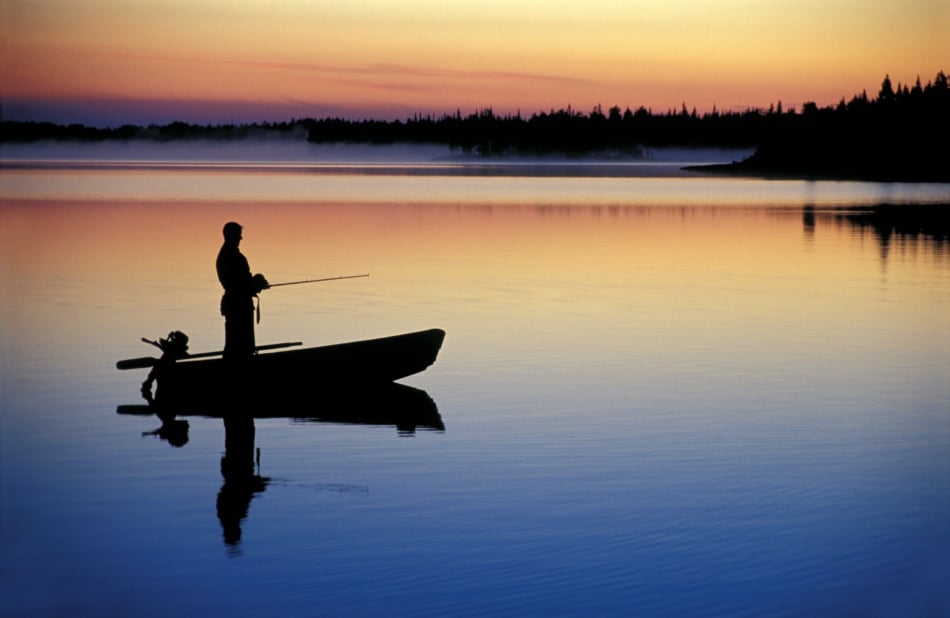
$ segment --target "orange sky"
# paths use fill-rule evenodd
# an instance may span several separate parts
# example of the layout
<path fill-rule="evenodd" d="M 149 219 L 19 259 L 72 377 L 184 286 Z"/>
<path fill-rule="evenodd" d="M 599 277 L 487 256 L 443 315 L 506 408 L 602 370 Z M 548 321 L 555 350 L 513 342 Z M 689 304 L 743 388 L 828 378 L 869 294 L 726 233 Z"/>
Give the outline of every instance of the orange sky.
<path fill-rule="evenodd" d="M 0 0 L 3 40 L 0 55 L 5 118 L 68 120 L 104 125 L 127 122 L 287 120 L 292 117 L 335 115 L 401 118 L 416 113 L 471 112 L 483 107 L 527 113 L 570 105 L 584 112 L 596 105 L 645 106 L 659 112 L 685 104 L 700 110 L 763 107 L 780 100 L 788 107 L 812 100 L 824 105 L 863 91 L 875 94 L 885 73 L 901 83 L 932 80 L 937 71 L 950 69 L 950 4 L 945 0 L 719 0 L 685 2 L 674 0 L 544 0 L 410 1 L 284 0 L 277 2 L 235 0 Z"/>

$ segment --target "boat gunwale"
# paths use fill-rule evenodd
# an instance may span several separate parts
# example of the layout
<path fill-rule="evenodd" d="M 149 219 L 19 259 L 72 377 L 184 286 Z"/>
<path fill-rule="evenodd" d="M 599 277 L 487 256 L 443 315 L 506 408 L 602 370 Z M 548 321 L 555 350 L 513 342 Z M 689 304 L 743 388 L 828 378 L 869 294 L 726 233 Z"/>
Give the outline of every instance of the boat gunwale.
<path fill-rule="evenodd" d="M 254 354 L 252 359 L 273 359 L 278 358 L 290 360 L 295 357 L 305 357 L 318 352 L 330 354 L 339 351 L 399 342 L 408 342 L 414 339 L 422 339 L 426 337 L 439 337 L 438 343 L 433 342 L 432 348 L 436 355 L 440 351 L 445 335 L 445 330 L 436 328 L 380 337 L 376 338 L 301 348 L 270 351 Z M 183 367 L 204 364 L 215 364 L 224 362 L 223 355 L 207 358 L 196 358 L 186 357 L 174 360 L 174 365 Z"/>

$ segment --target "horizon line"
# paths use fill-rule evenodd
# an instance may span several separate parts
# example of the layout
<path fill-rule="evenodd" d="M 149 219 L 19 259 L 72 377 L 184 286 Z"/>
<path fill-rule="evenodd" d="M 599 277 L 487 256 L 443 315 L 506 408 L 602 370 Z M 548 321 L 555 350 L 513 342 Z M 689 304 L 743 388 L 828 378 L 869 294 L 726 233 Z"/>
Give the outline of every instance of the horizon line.
<path fill-rule="evenodd" d="M 413 109 L 403 105 L 383 106 L 354 105 L 349 107 L 302 102 L 228 101 L 178 99 L 120 99 L 101 97 L 62 99 L 0 99 L 0 122 L 30 122 L 63 125 L 77 124 L 100 129 L 117 128 L 124 125 L 159 126 L 180 122 L 193 125 L 240 125 L 274 123 L 287 123 L 304 120 L 340 119 L 351 122 L 369 121 L 388 122 L 411 120 L 419 117 L 436 119 L 461 114 L 465 117 L 490 110 L 497 116 L 527 117 L 561 111 L 572 111 L 588 115 L 599 108 L 605 112 L 616 107 L 623 112 L 645 110 L 652 115 L 679 113 L 683 107 L 701 116 L 717 113 L 723 114 L 766 111 L 779 105 L 786 110 L 798 109 L 811 101 L 785 103 L 780 99 L 766 106 L 746 105 L 719 106 L 714 103 L 709 109 L 701 109 L 684 101 L 674 106 L 668 106 L 661 111 L 649 105 L 596 104 L 585 110 L 570 103 L 557 107 L 539 108 L 526 114 L 524 106 L 496 108 L 493 104 L 471 106 L 471 111 L 465 111 L 461 105 L 451 110 Z M 148 109 L 157 107 L 169 110 L 154 113 L 151 120 L 131 120 L 131 116 L 141 116 Z M 104 104 L 116 105 L 115 120 L 105 118 Z M 258 109 L 259 115 L 250 116 Z"/>
<path fill-rule="evenodd" d="M 460 114 L 462 105 L 428 109 L 393 103 L 354 103 L 350 105 L 292 99 L 270 100 L 135 98 L 99 96 L 54 98 L 50 97 L 0 97 L 0 120 L 15 122 L 50 122 L 54 124 L 79 124 L 95 128 L 115 128 L 126 125 L 149 126 L 175 123 L 227 125 L 277 123 L 309 119 L 340 119 L 350 121 L 400 121 L 420 117 L 438 118 Z M 498 108 L 494 104 L 467 105 L 472 111 L 465 115 L 491 110 L 499 116 L 528 117 L 549 112 L 570 110 L 588 114 L 598 109 L 645 110 L 654 115 L 677 113 L 683 109 L 702 116 L 714 113 L 738 113 L 769 110 L 779 106 L 787 110 L 795 110 L 812 103 L 824 108 L 861 96 L 868 96 L 868 89 L 864 88 L 861 93 L 837 96 L 834 101 L 819 103 L 813 99 L 783 101 L 781 97 L 764 105 L 737 104 L 722 106 L 715 102 L 704 108 L 683 101 L 674 105 L 666 105 L 662 110 L 652 105 L 627 105 L 595 103 L 587 111 L 569 102 L 558 107 L 542 106 L 524 116 L 524 106 L 504 105 Z M 898 82 L 894 87 L 907 87 L 911 85 Z M 889 73 L 885 73 L 880 84 L 889 79 Z M 937 78 L 946 74 L 941 70 L 936 73 Z"/>

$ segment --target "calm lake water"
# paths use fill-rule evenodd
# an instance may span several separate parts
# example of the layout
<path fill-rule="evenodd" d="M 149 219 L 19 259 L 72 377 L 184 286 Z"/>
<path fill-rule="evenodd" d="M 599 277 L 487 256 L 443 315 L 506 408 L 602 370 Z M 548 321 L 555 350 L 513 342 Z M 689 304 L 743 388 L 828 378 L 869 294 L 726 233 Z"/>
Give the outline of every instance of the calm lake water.
<path fill-rule="evenodd" d="M 234 146 L 135 151 L 8 149 L 0 181 L 0 610 L 2 616 L 526 616 L 947 616 L 950 601 L 950 186 L 729 179 L 680 173 L 678 164 L 709 159 L 702 153 L 680 153 L 639 164 L 607 162 L 470 163 L 421 149 L 396 151 L 242 149 Z M 221 349 L 224 334 L 213 262 L 228 219 L 245 225 L 243 252 L 273 282 L 364 272 L 369 278 L 266 290 L 257 342 L 334 343 L 436 327 L 448 332 L 439 360 L 428 371 L 402 381 L 431 399 L 443 423 L 429 428 L 272 418 L 255 420 L 262 481 L 227 518 L 222 516 L 225 433 L 221 419 L 188 417 L 187 443 L 177 446 L 153 433 L 161 424 L 154 416 L 118 414 L 119 406 L 138 403 L 143 371 L 116 371 L 116 360 L 151 354 L 141 340 L 184 330 L 194 352 Z"/>

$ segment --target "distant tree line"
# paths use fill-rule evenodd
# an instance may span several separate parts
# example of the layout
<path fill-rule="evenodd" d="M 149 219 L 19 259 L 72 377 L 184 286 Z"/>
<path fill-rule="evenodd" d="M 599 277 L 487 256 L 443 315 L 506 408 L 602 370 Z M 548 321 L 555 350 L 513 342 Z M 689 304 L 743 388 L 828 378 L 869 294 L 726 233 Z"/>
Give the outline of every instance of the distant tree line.
<path fill-rule="evenodd" d="M 127 140 L 167 141 L 185 139 L 237 140 L 257 136 L 302 133 L 313 143 L 341 142 L 373 144 L 411 143 L 441 144 L 466 154 L 485 156 L 552 153 L 581 155 L 596 152 L 636 155 L 640 146 L 682 145 L 687 146 L 754 146 L 763 131 L 776 116 L 775 110 L 764 112 L 752 109 L 735 113 L 713 112 L 701 115 L 684 107 L 657 115 L 642 107 L 634 111 L 612 107 L 605 113 L 599 105 L 587 115 L 571 108 L 537 113 L 526 119 L 519 114 L 497 115 L 489 108 L 464 116 L 459 111 L 439 117 L 417 115 L 404 121 L 350 120 L 339 118 L 299 119 L 278 123 L 203 125 L 180 122 L 142 127 L 128 124 L 113 128 L 99 128 L 78 124 L 60 125 L 47 122 L 2 122 L 1 142 L 26 142 L 42 140 L 84 141 Z"/>
<path fill-rule="evenodd" d="M 402 121 L 387 122 L 328 119 L 308 121 L 309 141 L 320 143 L 345 141 L 371 143 L 389 143 L 396 142 L 445 144 L 457 152 L 485 157 L 515 155 L 556 154 L 560 155 L 613 154 L 620 156 L 637 154 L 642 146 L 746 147 L 755 145 L 769 118 L 755 109 L 739 113 L 713 112 L 700 116 L 695 109 L 688 111 L 684 104 L 682 110 L 656 114 L 642 107 L 635 111 L 613 107 L 605 112 L 600 105 L 586 114 L 570 108 L 536 113 L 526 118 L 519 113 L 500 115 L 489 108 L 464 116 L 460 112 L 440 117 L 418 116 Z"/>
<path fill-rule="evenodd" d="M 864 93 L 823 108 L 810 101 L 799 110 L 783 107 L 781 101 L 769 108 L 727 112 L 714 110 L 702 114 L 685 106 L 660 113 L 639 106 L 636 110 L 614 106 L 606 111 L 599 105 L 586 114 L 570 108 L 540 112 L 524 117 L 520 113 L 499 115 L 489 108 L 464 116 L 458 111 L 438 117 L 418 115 L 403 121 L 349 120 L 340 118 L 302 119 L 279 123 L 197 125 L 180 122 L 142 127 L 131 125 L 102 129 L 83 126 L 27 122 L 2 122 L 0 141 L 19 142 L 47 139 L 96 141 L 111 140 L 243 139 L 249 136 L 303 134 L 313 143 L 343 142 L 377 144 L 402 143 L 443 144 L 458 152 L 481 157 L 542 154 L 632 156 L 642 147 L 757 147 L 755 155 L 735 165 L 718 168 L 725 171 L 925 180 L 950 180 L 950 90 L 947 77 L 941 70 L 932 82 L 894 86 L 886 75 L 875 98 Z"/>
<path fill-rule="evenodd" d="M 93 142 L 111 140 L 138 140 L 167 141 L 189 139 L 237 140 L 252 137 L 283 134 L 287 135 L 297 132 L 306 133 L 306 121 L 293 120 L 288 122 L 239 124 L 207 125 L 191 124 L 178 121 L 163 125 L 152 124 L 144 127 L 136 125 L 128 124 L 113 128 L 99 128 L 78 124 L 61 125 L 48 122 L 27 122 L 7 121 L 0 123 L 0 142 L 30 142 L 44 140 L 77 141 Z"/>
<path fill-rule="evenodd" d="M 813 103 L 806 103 L 799 114 L 785 113 L 775 122 L 768 125 L 760 136 L 757 149 L 751 157 L 734 165 L 722 167 L 725 171 L 752 172 L 795 176 L 853 178 L 888 180 L 950 181 L 950 89 L 947 76 L 942 71 L 924 87 L 919 80 L 912 86 L 900 85 L 894 86 L 889 77 L 885 77 L 876 98 L 871 98 L 864 92 L 848 101 L 842 100 L 835 106 L 820 108 Z"/>
<path fill-rule="evenodd" d="M 320 143 L 345 141 L 371 143 L 412 142 L 445 144 L 462 153 L 484 156 L 551 154 L 580 155 L 592 153 L 626 155 L 637 154 L 639 147 L 758 147 L 756 163 L 787 166 L 800 159 L 813 160 L 815 169 L 828 167 L 837 156 L 843 158 L 836 167 L 852 171 L 866 169 L 872 175 L 880 175 L 896 161 L 886 153 L 907 157 L 900 168 L 909 168 L 922 162 L 910 152 L 924 154 L 936 163 L 920 169 L 929 176 L 941 161 L 946 166 L 950 121 L 950 92 L 946 75 L 941 71 L 932 82 L 922 85 L 919 77 L 913 86 L 892 83 L 886 75 L 876 98 L 870 98 L 866 92 L 822 109 L 813 102 L 805 103 L 800 111 L 778 103 L 767 110 L 752 109 L 736 112 L 713 111 L 702 114 L 685 106 L 658 114 L 639 106 L 635 111 L 614 106 L 606 112 L 598 105 L 587 115 L 570 108 L 537 113 L 526 118 L 519 114 L 496 115 L 490 107 L 464 117 L 460 112 L 440 117 L 419 116 L 403 121 L 351 121 L 335 118 L 306 121 L 309 141 Z M 880 163 L 868 167 L 870 157 L 878 155 Z"/>

